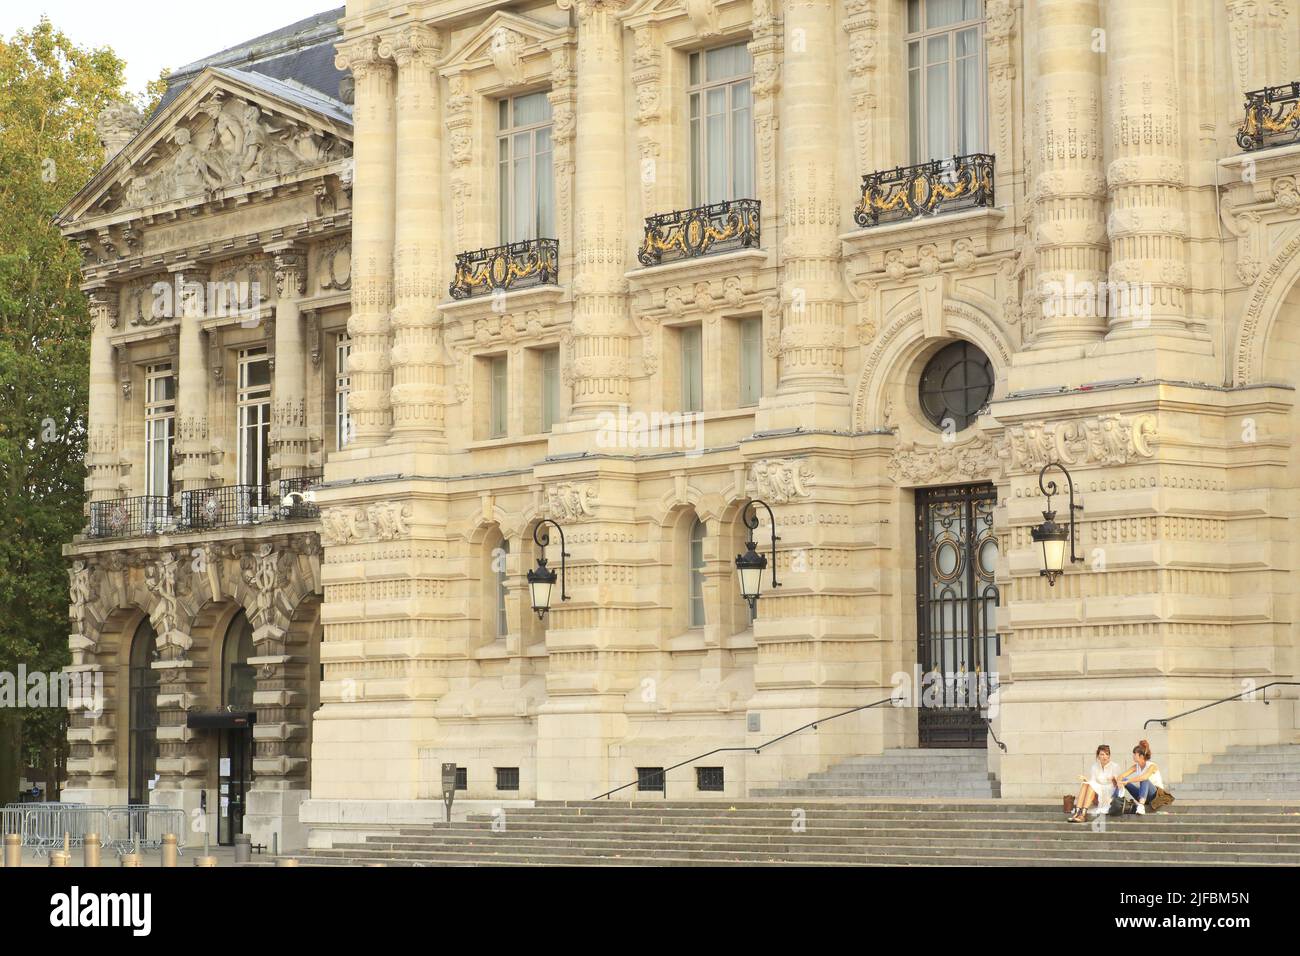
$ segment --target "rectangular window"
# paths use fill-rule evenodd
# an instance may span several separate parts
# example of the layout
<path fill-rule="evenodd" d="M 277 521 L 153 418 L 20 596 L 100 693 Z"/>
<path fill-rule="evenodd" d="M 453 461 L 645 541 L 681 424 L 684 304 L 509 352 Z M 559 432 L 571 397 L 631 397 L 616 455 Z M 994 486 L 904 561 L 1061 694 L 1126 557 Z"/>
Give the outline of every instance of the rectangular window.
<path fill-rule="evenodd" d="M 519 791 L 519 768 L 515 767 L 499 767 L 495 768 L 496 776 L 496 789 L 499 791 Z"/>
<path fill-rule="evenodd" d="M 351 424 L 349 412 L 350 377 L 349 366 L 351 347 L 350 336 L 346 333 L 337 334 L 336 342 L 335 426 L 336 434 L 336 450 L 342 450 L 347 446 L 351 437 Z"/>
<path fill-rule="evenodd" d="M 490 395 L 489 437 L 494 438 L 506 437 L 508 430 L 508 358 L 504 355 L 491 357 L 488 364 Z"/>
<path fill-rule="evenodd" d="M 762 319 L 755 317 L 740 320 L 739 389 L 739 406 L 750 406 L 759 404 L 762 393 L 762 366 L 763 362 Z"/>
<path fill-rule="evenodd" d="M 753 62 L 747 45 L 743 43 L 689 54 L 689 102 L 692 191 L 692 206 L 743 198 L 753 198 L 755 175 L 752 84 Z"/>
<path fill-rule="evenodd" d="M 499 230 L 501 243 L 541 238 L 555 238 L 552 130 L 552 106 L 545 91 L 500 100 L 498 104 L 498 120 Z"/>
<path fill-rule="evenodd" d="M 916 163 L 985 151 L 985 87 L 983 59 L 983 0 L 908 0 L 907 23 L 907 57 L 911 162 Z"/>
<path fill-rule="evenodd" d="M 541 366 L 542 418 L 541 423 L 542 431 L 549 433 L 560 419 L 561 412 L 560 401 L 561 396 L 560 351 L 557 347 L 543 351 L 541 358 Z"/>
<path fill-rule="evenodd" d="M 455 790 L 467 790 L 467 768 L 463 767 L 457 767 L 456 771 Z"/>
<path fill-rule="evenodd" d="M 636 767 L 638 778 L 638 791 L 647 791 L 662 792 L 664 788 L 664 772 L 662 767 Z"/>
<path fill-rule="evenodd" d="M 238 355 L 237 462 L 238 484 L 260 488 L 268 483 L 270 459 L 270 426 L 271 386 L 269 361 L 265 347 L 242 350 Z M 255 504 L 261 504 L 262 493 L 258 492 Z"/>
<path fill-rule="evenodd" d="M 703 375 L 702 330 L 699 325 L 681 327 L 680 332 L 680 359 L 681 381 L 680 412 L 698 412 L 703 410 Z"/>
<path fill-rule="evenodd" d="M 170 498 L 171 490 L 171 465 L 174 442 L 175 416 L 175 377 L 170 363 L 150 366 L 146 369 L 145 396 L 145 495 Z"/>
<path fill-rule="evenodd" d="M 703 792 L 724 792 L 724 769 L 720 767 L 696 767 L 697 779 L 697 790 Z"/>

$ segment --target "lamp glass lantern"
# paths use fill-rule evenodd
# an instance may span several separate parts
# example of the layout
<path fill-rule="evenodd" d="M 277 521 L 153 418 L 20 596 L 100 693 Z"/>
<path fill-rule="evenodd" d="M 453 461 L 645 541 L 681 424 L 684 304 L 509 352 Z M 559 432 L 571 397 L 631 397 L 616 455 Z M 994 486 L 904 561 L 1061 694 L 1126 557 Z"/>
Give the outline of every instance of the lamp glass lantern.
<path fill-rule="evenodd" d="M 742 597 L 747 601 L 752 611 L 756 609 L 757 601 L 761 595 L 762 577 L 768 565 L 768 559 L 757 552 L 754 541 L 748 541 L 746 553 L 736 556 L 735 562 Z"/>
<path fill-rule="evenodd" d="M 557 575 L 555 571 L 547 567 L 545 558 L 540 558 L 538 562 L 538 567 L 527 572 L 527 580 L 532 608 L 537 614 L 541 620 L 550 608 L 553 590 L 557 580 Z"/>
<path fill-rule="evenodd" d="M 1044 515 L 1045 521 L 1031 530 L 1032 540 L 1041 545 L 1043 573 L 1048 579 L 1049 585 L 1054 585 L 1056 579 L 1064 573 L 1066 554 L 1066 547 L 1070 536 L 1068 527 L 1058 524 L 1055 520 L 1055 511 L 1046 511 Z"/>

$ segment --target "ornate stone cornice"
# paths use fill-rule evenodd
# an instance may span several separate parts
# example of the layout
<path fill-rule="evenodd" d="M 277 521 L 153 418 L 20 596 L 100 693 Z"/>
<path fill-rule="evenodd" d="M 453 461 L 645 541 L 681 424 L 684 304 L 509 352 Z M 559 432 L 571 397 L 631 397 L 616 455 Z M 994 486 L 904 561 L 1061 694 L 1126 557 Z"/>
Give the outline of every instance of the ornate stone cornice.
<path fill-rule="evenodd" d="M 335 67 L 343 71 L 350 71 L 358 81 L 374 73 L 391 73 L 394 67 L 392 60 L 380 50 L 381 39 L 375 35 L 353 39 L 336 45 Z"/>

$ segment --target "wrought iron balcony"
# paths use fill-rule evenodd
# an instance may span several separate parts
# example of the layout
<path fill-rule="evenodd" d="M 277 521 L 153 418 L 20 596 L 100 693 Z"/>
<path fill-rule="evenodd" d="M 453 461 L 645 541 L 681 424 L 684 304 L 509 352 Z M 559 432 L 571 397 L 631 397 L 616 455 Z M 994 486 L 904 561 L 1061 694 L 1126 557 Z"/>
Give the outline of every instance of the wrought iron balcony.
<path fill-rule="evenodd" d="M 534 239 L 457 254 L 455 276 L 448 289 L 453 299 L 465 299 L 475 295 L 555 283 L 558 279 L 559 242 L 555 239 Z"/>
<path fill-rule="evenodd" d="M 142 496 L 104 501 L 98 501 L 90 503 L 90 522 L 87 531 L 88 536 L 96 538 L 131 537 L 166 533 L 175 530 L 176 523 L 172 511 L 171 500 L 164 496 Z"/>
<path fill-rule="evenodd" d="M 971 154 L 870 173 L 863 177 L 862 195 L 853 217 L 862 228 L 979 207 L 993 207 L 995 156 L 988 154 Z"/>
<path fill-rule="evenodd" d="M 320 517 L 320 510 L 314 500 L 313 487 L 321 481 L 320 474 L 281 479 L 279 484 L 280 498 L 277 516 L 283 520 L 300 520 Z"/>
<path fill-rule="evenodd" d="M 757 248 L 760 243 L 760 200 L 740 199 L 711 204 L 646 218 L 645 236 L 637 257 L 642 265 L 648 267 L 675 260 L 694 258 L 741 248 Z"/>
<path fill-rule="evenodd" d="M 1243 151 L 1251 151 L 1300 141 L 1300 80 L 1289 84 L 1261 89 L 1246 93 L 1245 118 L 1237 134 L 1237 143 Z"/>
<path fill-rule="evenodd" d="M 181 495 L 180 529 L 187 531 L 224 528 L 261 523 L 275 519 L 280 502 L 273 500 L 268 485 L 234 485 L 185 491 Z"/>

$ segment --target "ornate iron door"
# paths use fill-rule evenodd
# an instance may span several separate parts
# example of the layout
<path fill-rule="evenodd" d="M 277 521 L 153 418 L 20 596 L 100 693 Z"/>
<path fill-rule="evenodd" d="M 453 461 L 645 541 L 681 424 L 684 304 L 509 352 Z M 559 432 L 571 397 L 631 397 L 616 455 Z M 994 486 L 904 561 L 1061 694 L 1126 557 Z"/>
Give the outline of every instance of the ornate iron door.
<path fill-rule="evenodd" d="M 997 558 L 997 543 L 993 531 L 994 486 L 988 484 L 917 490 L 918 654 L 922 683 L 918 690 L 920 746 L 927 747 L 985 747 L 987 730 L 982 713 L 996 684 L 996 671 L 1000 642 L 996 629 L 996 609 L 1000 599 L 994 580 Z"/>

